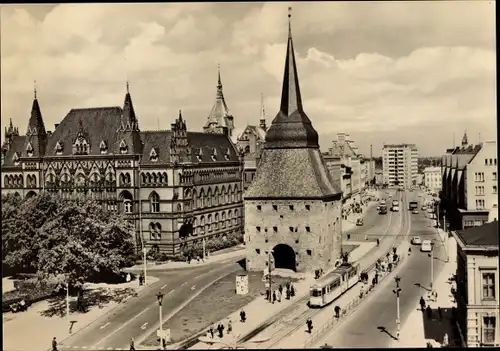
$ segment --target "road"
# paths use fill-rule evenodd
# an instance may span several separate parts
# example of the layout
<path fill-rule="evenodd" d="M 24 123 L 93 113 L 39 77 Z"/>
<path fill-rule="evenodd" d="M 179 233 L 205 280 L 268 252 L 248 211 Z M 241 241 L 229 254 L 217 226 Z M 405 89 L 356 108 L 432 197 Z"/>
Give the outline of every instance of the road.
<path fill-rule="evenodd" d="M 333 347 L 350 348 L 364 347 L 375 348 L 388 348 L 396 335 L 396 321 L 397 309 L 396 298 L 393 292 L 395 285 L 392 279 L 384 282 L 377 289 L 344 323 L 340 325 L 330 334 L 322 338 L 322 343 L 327 343 Z M 411 255 L 401 267 L 397 273 L 401 278 L 400 287 L 402 291 L 400 297 L 400 318 L 403 323 L 411 312 L 418 304 L 418 300 L 426 293 L 431 281 L 430 260 L 427 253 L 420 252 L 418 246 L 413 246 Z M 426 218 L 424 212 L 411 215 L 411 236 L 418 236 L 422 239 L 436 239 L 438 243 L 434 249 L 434 278 L 443 268 L 446 255 L 434 228 L 430 226 L 430 221 Z"/>
<path fill-rule="evenodd" d="M 61 343 L 59 350 L 92 349 L 115 349 L 128 348 L 132 337 L 136 338 L 154 330 L 158 327 L 159 317 L 159 309 L 156 294 L 161 291 L 164 295 L 162 309 L 163 320 L 166 321 L 169 316 L 177 311 L 181 306 L 192 298 L 201 288 L 223 276 L 233 272 L 240 267 L 234 260 L 217 263 L 205 266 L 151 273 L 159 278 L 159 281 L 135 298 L 131 298 L 127 303 L 83 329 Z"/>
<path fill-rule="evenodd" d="M 235 271 L 239 266 L 233 261 L 217 263 L 208 266 L 196 267 L 171 271 L 156 271 L 152 273 L 159 278 L 158 282 L 136 298 L 130 300 L 122 306 L 83 329 L 61 343 L 59 350 L 118 349 L 128 349 L 131 338 L 137 339 L 154 332 L 158 328 L 159 312 L 156 295 L 160 291 L 165 295 L 162 310 L 163 322 L 172 317 L 187 301 L 191 301 L 200 288 L 210 284 L 220 277 Z M 379 238 L 384 234 L 391 220 L 392 213 L 385 216 L 379 215 L 373 205 L 364 216 L 364 225 L 347 230 L 344 235 L 351 234 L 351 242 L 359 236 L 359 240 L 364 240 L 364 234 L 368 231 Z M 395 193 L 391 189 L 385 193 Z M 346 240 L 345 245 L 350 243 Z M 372 236 L 370 239 L 375 240 Z"/>

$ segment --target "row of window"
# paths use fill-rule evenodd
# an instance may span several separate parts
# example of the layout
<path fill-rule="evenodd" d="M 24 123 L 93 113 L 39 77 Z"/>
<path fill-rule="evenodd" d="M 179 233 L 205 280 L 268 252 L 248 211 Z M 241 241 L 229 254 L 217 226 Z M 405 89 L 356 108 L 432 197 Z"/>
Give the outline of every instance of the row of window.
<path fill-rule="evenodd" d="M 484 182 L 484 172 L 475 172 L 474 177 L 475 177 L 475 181 L 478 182 Z"/>
<path fill-rule="evenodd" d="M 476 202 L 476 208 L 479 209 L 484 209 L 485 207 L 485 200 L 483 199 L 477 199 Z"/>
<path fill-rule="evenodd" d="M 476 191 L 476 195 L 484 195 L 484 186 L 476 186 L 475 189 Z"/>
<path fill-rule="evenodd" d="M 485 220 L 464 220 L 464 228 L 469 228 L 471 227 L 480 226 L 488 222 Z"/>
<path fill-rule="evenodd" d="M 497 160 L 495 157 L 494 159 L 490 158 L 489 159 L 485 159 L 485 165 L 489 165 L 492 166 L 492 165 L 496 166 L 497 164 Z"/>
<path fill-rule="evenodd" d="M 295 208 L 294 205 L 288 205 L 288 207 L 290 211 L 294 211 Z M 278 205 L 272 205 L 272 207 L 274 211 L 278 211 Z M 256 207 L 258 211 L 262 211 L 262 205 L 257 205 Z M 306 204 L 305 207 L 306 210 L 309 211 L 310 211 L 310 205 Z"/>
<path fill-rule="evenodd" d="M 294 232 L 298 232 L 298 227 L 294 227 L 290 226 L 289 228 L 289 232 L 293 233 Z M 311 232 L 311 230 L 310 226 L 305 226 L 305 231 L 309 233 Z M 260 233 L 262 230 L 263 229 L 259 226 L 256 226 L 256 231 Z M 278 232 L 278 228 L 277 226 L 273 226 L 273 232 L 276 233 Z M 266 228 L 264 228 L 264 232 L 266 232 L 269 230 Z"/>

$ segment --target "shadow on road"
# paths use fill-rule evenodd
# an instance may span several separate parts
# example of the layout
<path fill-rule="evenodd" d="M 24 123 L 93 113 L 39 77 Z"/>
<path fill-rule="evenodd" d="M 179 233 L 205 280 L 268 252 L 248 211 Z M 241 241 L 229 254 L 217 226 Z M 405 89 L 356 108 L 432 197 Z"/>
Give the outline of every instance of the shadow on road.
<path fill-rule="evenodd" d="M 237 262 L 246 272 L 246 260 L 245 258 L 240 260 Z"/>
<path fill-rule="evenodd" d="M 399 340 L 389 332 L 387 330 L 384 326 L 380 326 L 376 328 L 382 332 L 385 333 L 389 336 L 394 340 Z"/>
<path fill-rule="evenodd" d="M 424 286 L 423 286 L 419 283 L 415 283 L 414 285 L 423 289 L 429 292 L 432 290 L 428 288 Z"/>
<path fill-rule="evenodd" d="M 114 302 L 120 303 L 129 296 L 137 296 L 136 290 L 132 288 L 116 289 L 110 289 L 98 288 L 96 289 L 84 291 L 81 308 L 77 310 L 77 301 L 70 301 L 69 307 L 71 313 L 77 312 L 81 313 L 85 313 L 94 307 L 103 308 L 107 303 Z M 46 317 L 51 317 L 55 316 L 62 317 L 66 314 L 66 299 L 65 295 L 50 298 L 48 301 L 49 305 L 48 309 L 41 311 L 40 314 Z"/>

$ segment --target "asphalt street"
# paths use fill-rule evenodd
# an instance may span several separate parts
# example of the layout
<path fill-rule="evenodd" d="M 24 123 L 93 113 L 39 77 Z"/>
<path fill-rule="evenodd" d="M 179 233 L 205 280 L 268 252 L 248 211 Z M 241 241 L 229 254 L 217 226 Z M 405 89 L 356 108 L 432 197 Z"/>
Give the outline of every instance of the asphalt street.
<path fill-rule="evenodd" d="M 159 309 L 156 294 L 161 291 L 164 295 L 162 307 L 162 315 L 164 320 L 180 306 L 191 298 L 200 289 L 220 277 L 235 271 L 240 266 L 233 261 L 216 263 L 210 265 L 198 267 L 160 272 L 152 273 L 160 280 L 138 296 L 129 300 L 124 304 L 62 342 L 59 348 L 60 350 L 71 349 L 111 349 L 128 348 L 132 337 L 136 338 L 148 332 L 152 332 L 159 321 Z"/>
<path fill-rule="evenodd" d="M 393 291 L 395 284 L 393 279 L 382 282 L 376 292 L 363 303 L 359 307 L 345 322 L 340 325 L 329 335 L 324 338 L 325 342 L 334 347 L 349 348 L 363 347 L 378 348 L 386 348 L 390 346 L 397 331 L 396 324 L 397 308 L 396 297 Z M 401 277 L 400 287 L 402 291 L 400 295 L 400 318 L 403 323 L 409 315 L 413 308 L 417 308 L 420 297 L 425 295 L 430 285 L 431 277 L 431 269 L 430 258 L 427 253 L 420 252 L 419 246 L 413 246 L 411 255 L 396 273 Z M 434 249 L 434 277 L 436 277 L 443 268 L 446 257 L 445 251 L 439 240 L 436 230 L 430 224 L 424 213 L 420 212 L 419 214 L 411 214 L 411 231 L 410 236 L 419 236 L 422 240 L 429 239 L 436 239 L 437 243 Z"/>

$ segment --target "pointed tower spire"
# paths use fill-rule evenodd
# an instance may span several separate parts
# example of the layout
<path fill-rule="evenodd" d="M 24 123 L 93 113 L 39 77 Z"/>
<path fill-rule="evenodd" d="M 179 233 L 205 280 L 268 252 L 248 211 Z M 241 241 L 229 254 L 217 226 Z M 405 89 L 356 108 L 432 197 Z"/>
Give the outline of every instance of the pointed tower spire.
<path fill-rule="evenodd" d="M 31 110 L 31 114 L 29 119 L 27 131 L 26 136 L 27 136 L 23 153 L 23 156 L 35 157 L 39 157 L 44 156 L 47 139 L 47 135 L 41 111 L 37 97 L 36 80 L 35 82 L 34 93 L 34 97 Z"/>
<path fill-rule="evenodd" d="M 221 81 L 220 68 L 220 64 L 218 64 L 218 79 L 217 86 L 216 99 L 224 99 L 223 92 L 223 87 Z"/>
<path fill-rule="evenodd" d="M 264 95 L 265 94 L 261 93 L 261 102 L 260 117 L 260 121 L 259 126 L 264 130 L 266 130 L 267 129 L 266 122 L 265 108 L 264 101 Z"/>
<path fill-rule="evenodd" d="M 465 129 L 464 134 L 462 140 L 462 146 L 464 146 L 464 147 L 468 145 L 467 129 L 466 131 Z"/>
<path fill-rule="evenodd" d="M 36 84 L 36 80 L 34 80 L 34 99 L 37 99 L 37 91 Z"/>
<path fill-rule="evenodd" d="M 291 8 L 289 8 L 288 19 L 289 17 L 289 27 L 287 49 L 285 63 L 280 110 L 278 114 L 273 121 L 266 136 L 265 148 L 319 148 L 318 141 L 318 135 L 312 125 L 310 120 L 305 113 L 303 109 L 299 84 L 291 30 Z"/>
<path fill-rule="evenodd" d="M 123 121 L 122 121 L 126 128 L 131 128 L 129 129 L 134 130 L 138 128 L 137 123 L 138 125 L 131 97 L 129 83 L 127 79 L 126 84 L 126 93 L 124 101 L 123 112 Z"/>

